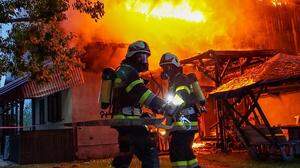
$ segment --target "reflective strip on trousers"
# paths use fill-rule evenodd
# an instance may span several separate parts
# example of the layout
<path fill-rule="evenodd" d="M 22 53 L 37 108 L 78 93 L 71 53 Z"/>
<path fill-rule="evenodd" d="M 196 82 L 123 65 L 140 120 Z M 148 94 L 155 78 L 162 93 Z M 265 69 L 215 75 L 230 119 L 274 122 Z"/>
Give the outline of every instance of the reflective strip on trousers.
<path fill-rule="evenodd" d="M 148 98 L 152 96 L 152 92 L 149 90 L 147 90 L 141 97 L 139 101 L 139 102 L 142 106 Z"/>
<path fill-rule="evenodd" d="M 188 161 L 187 162 L 188 166 L 190 167 L 194 167 L 198 166 L 198 160 L 196 158 Z"/>
<path fill-rule="evenodd" d="M 115 115 L 114 114 L 113 119 L 140 119 L 140 116 L 131 116 L 119 115 Z"/>
<path fill-rule="evenodd" d="M 125 89 L 128 94 L 136 85 L 144 83 L 145 82 L 141 79 L 138 79 L 134 81 L 129 84 Z"/>
<path fill-rule="evenodd" d="M 181 168 L 193 168 L 197 166 L 198 166 L 198 162 L 197 159 L 191 159 L 193 160 L 186 161 L 182 161 L 172 162 L 172 167 Z"/>
<path fill-rule="evenodd" d="M 180 121 L 176 122 L 174 122 L 173 125 L 176 126 L 183 126 L 185 125 Z M 192 121 L 191 124 L 190 122 L 191 126 L 198 126 L 198 122 L 197 121 Z M 185 126 L 189 126 L 189 123 L 185 123 L 187 124 Z"/>
<path fill-rule="evenodd" d="M 178 92 L 176 91 L 185 90 L 188 92 L 189 95 L 191 93 L 190 89 L 188 89 L 190 88 L 184 85 L 181 86 L 177 87 L 175 91 Z"/>

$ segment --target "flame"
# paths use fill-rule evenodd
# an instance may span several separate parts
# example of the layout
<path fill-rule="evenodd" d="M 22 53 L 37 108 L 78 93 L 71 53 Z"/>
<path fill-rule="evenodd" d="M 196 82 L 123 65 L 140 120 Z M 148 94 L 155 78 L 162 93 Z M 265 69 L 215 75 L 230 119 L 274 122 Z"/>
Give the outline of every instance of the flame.
<path fill-rule="evenodd" d="M 165 129 L 158 129 L 158 133 L 159 131 L 160 135 L 165 136 L 167 132 L 166 131 Z"/>
<path fill-rule="evenodd" d="M 204 142 L 194 142 L 192 145 L 192 147 L 193 149 L 198 148 L 202 148 L 207 144 Z"/>
<path fill-rule="evenodd" d="M 70 9 L 67 13 L 68 20 L 62 24 L 67 31 L 74 32 L 78 37 L 76 43 L 83 46 L 89 43 L 98 41 L 110 43 L 130 43 L 137 40 L 144 40 L 149 44 L 151 52 L 149 59 L 149 65 L 151 70 L 155 69 L 159 67 L 158 63 L 162 54 L 166 52 L 171 52 L 177 55 L 180 60 L 210 49 L 220 50 L 241 49 L 250 49 L 254 43 L 263 46 L 268 41 L 270 41 L 270 35 L 267 35 L 264 26 L 258 14 L 255 1 L 251 0 L 236 1 L 226 0 L 213 1 L 209 0 L 202 0 L 200 1 L 190 0 L 120 0 L 116 1 L 108 0 L 103 0 L 105 7 L 105 14 L 103 18 L 96 23 L 87 15 L 83 15 L 77 11 Z M 93 61 L 109 66 L 117 65 L 124 57 L 126 49 L 112 55 L 109 53 L 97 56 L 98 59 Z M 271 0 L 265 0 L 270 4 Z"/>
<path fill-rule="evenodd" d="M 287 6 L 293 4 L 293 1 L 295 0 L 257 0 L 260 2 L 266 2 L 275 7 Z"/>
<path fill-rule="evenodd" d="M 289 4 L 289 0 L 271 0 L 272 5 L 276 7 L 279 6 L 288 5 Z"/>
<path fill-rule="evenodd" d="M 128 0 L 125 5 L 126 5 L 126 9 L 129 11 L 134 11 L 145 15 L 149 17 L 153 17 L 161 19 L 166 18 L 174 18 L 192 22 L 206 22 L 205 17 L 202 11 L 198 10 L 193 11 L 190 5 L 187 1 L 183 1 L 179 4 L 175 5 L 173 3 L 169 2 L 162 2 L 153 8 L 152 9 L 152 5 L 153 1 L 143 2 L 145 1 Z"/>

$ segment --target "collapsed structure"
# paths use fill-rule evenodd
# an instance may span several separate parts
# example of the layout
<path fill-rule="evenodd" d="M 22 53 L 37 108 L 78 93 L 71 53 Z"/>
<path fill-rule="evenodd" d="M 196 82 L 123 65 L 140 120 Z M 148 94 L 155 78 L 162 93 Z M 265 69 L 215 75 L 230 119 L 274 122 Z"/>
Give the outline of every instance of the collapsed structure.
<path fill-rule="evenodd" d="M 221 110 L 223 113 L 222 118 L 232 121 L 241 140 L 248 149 L 251 155 L 256 159 L 275 155 L 278 150 L 283 160 L 288 160 L 292 158 L 295 152 L 299 155 L 299 126 L 293 121 L 296 114 L 299 115 L 299 91 L 300 87 L 299 83 L 300 77 L 300 57 L 279 53 L 260 66 L 248 71 L 248 72 L 241 76 L 233 79 L 217 88 L 217 89 L 210 93 L 210 95 L 220 101 L 221 106 Z M 283 100 L 277 105 L 271 103 L 275 96 Z M 286 135 L 284 135 L 282 129 L 284 128 L 289 130 Z M 285 97 L 289 97 L 289 101 L 283 101 Z M 287 107 L 286 109 L 276 108 L 279 106 Z M 263 95 L 266 98 L 260 99 Z M 271 95 L 271 98 L 266 97 Z"/>

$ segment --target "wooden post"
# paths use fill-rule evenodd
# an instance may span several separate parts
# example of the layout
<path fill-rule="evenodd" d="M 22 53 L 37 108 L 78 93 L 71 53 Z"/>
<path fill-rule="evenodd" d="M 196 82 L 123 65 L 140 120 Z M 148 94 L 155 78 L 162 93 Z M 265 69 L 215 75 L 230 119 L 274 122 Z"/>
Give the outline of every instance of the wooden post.
<path fill-rule="evenodd" d="M 255 120 L 256 124 L 261 125 L 261 123 L 258 117 L 258 115 L 257 115 L 255 110 L 254 109 L 253 113 Z"/>
<path fill-rule="evenodd" d="M 35 99 L 32 99 L 32 126 L 33 124 L 32 130 L 35 130 L 36 120 L 36 111 L 35 106 L 36 102 Z"/>
<path fill-rule="evenodd" d="M 256 107 L 254 103 L 251 103 L 251 105 L 247 112 L 246 113 L 242 118 L 239 124 L 240 127 L 246 120 L 248 120 L 248 117 L 253 113 L 257 118 L 255 111 L 254 111 Z M 257 101 L 260 94 L 255 98 L 255 101 Z"/>
<path fill-rule="evenodd" d="M 271 126 L 269 122 L 268 121 L 268 120 L 264 114 L 264 113 L 259 104 L 258 101 L 254 101 L 255 104 L 258 111 L 260 115 L 260 116 L 264 122 L 264 123 L 266 126 L 271 135 L 272 139 L 275 141 L 275 145 L 279 146 L 277 145 L 279 145 L 278 142 L 277 137 L 275 135 L 274 131 L 273 131 Z M 250 96 L 252 100 L 255 100 L 253 93 L 250 93 Z"/>
<path fill-rule="evenodd" d="M 19 113 L 19 103 L 17 102 L 14 103 L 15 118 L 15 124 L 14 122 L 15 126 L 19 126 L 19 116 L 20 118 Z M 19 128 L 17 129 L 15 129 L 15 133 L 18 134 L 19 134 Z"/>
<path fill-rule="evenodd" d="M 78 135 L 77 128 L 78 128 L 76 123 L 74 123 L 72 124 L 73 132 L 72 130 L 73 134 L 72 132 L 73 138 L 73 147 L 74 153 L 73 151 L 74 155 L 74 159 L 77 159 L 78 145 Z"/>
<path fill-rule="evenodd" d="M 220 140 L 220 144 L 222 152 L 226 152 L 228 151 L 226 143 L 226 139 L 224 125 L 225 124 L 224 121 L 223 116 L 222 101 L 219 99 L 216 100 L 217 107 L 218 115 L 217 115 L 219 123 L 219 135 L 218 140 Z M 219 59 L 216 58 L 215 61 L 215 80 L 216 88 L 220 86 L 221 84 L 221 79 L 222 81 L 220 74 L 220 64 Z"/>
<path fill-rule="evenodd" d="M 24 114 L 23 116 L 24 110 L 24 101 L 23 99 L 20 103 L 20 108 L 19 112 L 20 110 L 19 119 L 19 126 L 22 127 L 23 127 L 23 118 Z M 19 132 L 22 132 L 23 130 L 23 128 L 21 128 L 20 127 Z"/>
<path fill-rule="evenodd" d="M 242 130 L 240 126 L 239 125 L 238 127 L 239 123 L 236 117 L 234 117 L 234 113 L 233 115 L 230 105 L 227 101 L 228 100 L 223 101 L 225 102 L 225 106 L 227 109 L 229 114 L 232 119 L 234 124 L 235 124 L 237 130 L 240 134 L 242 139 L 242 141 L 249 150 L 251 146 L 248 139 Z"/>
<path fill-rule="evenodd" d="M 249 122 L 249 120 L 245 120 L 246 123 L 256 131 L 263 137 L 268 141 L 271 143 L 274 142 L 269 138 L 258 128 Z M 240 117 L 242 118 L 243 117 L 230 103 L 226 100 L 224 100 L 225 104 L 226 107 L 230 110 L 234 112 Z M 240 126 L 238 125 L 237 125 L 235 126 Z"/>

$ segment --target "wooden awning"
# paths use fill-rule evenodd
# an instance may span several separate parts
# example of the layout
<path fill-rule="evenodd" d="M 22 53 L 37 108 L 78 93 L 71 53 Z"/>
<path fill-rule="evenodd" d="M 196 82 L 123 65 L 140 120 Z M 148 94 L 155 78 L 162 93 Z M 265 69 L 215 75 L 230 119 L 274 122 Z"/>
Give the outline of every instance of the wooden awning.
<path fill-rule="evenodd" d="M 250 89 L 258 87 L 264 85 L 274 85 L 278 84 L 279 85 L 285 82 L 294 81 L 300 81 L 300 56 L 290 55 L 280 53 L 275 56 L 263 64 L 259 67 L 255 68 L 251 71 L 248 72 L 241 76 L 237 77 L 226 83 L 222 85 L 210 93 L 210 96 L 222 98 L 226 98 L 233 97 L 246 91 Z"/>
<path fill-rule="evenodd" d="M 53 94 L 54 93 L 60 91 L 80 85 L 84 83 L 84 79 L 81 68 L 73 68 L 69 71 L 71 75 L 69 80 L 65 80 L 61 77 L 60 73 L 56 73 L 51 77 L 51 81 L 46 83 L 38 83 L 34 81 L 30 81 L 23 85 L 21 91 L 22 89 L 23 97 L 26 98 L 35 98 Z"/>
<path fill-rule="evenodd" d="M 51 78 L 50 82 L 43 83 L 39 83 L 35 81 L 30 80 L 30 75 L 27 75 L 23 77 L 21 77 L 13 81 L 1 88 L 0 89 L 0 102 L 3 103 L 19 99 L 34 98 L 46 96 L 54 93 L 60 91 L 83 84 L 84 83 L 84 79 L 83 75 L 82 70 L 81 68 L 71 68 L 70 72 L 70 78 L 69 80 L 65 80 L 61 77 L 60 73 L 56 73 L 51 76 Z"/>
<path fill-rule="evenodd" d="M 16 88 L 20 86 L 21 86 L 27 82 L 28 82 L 30 75 L 25 75 L 25 76 L 18 78 L 17 79 L 12 81 L 13 82 L 10 82 L 2 87 L 1 89 L 0 87 L 0 96 L 8 94 Z"/>

